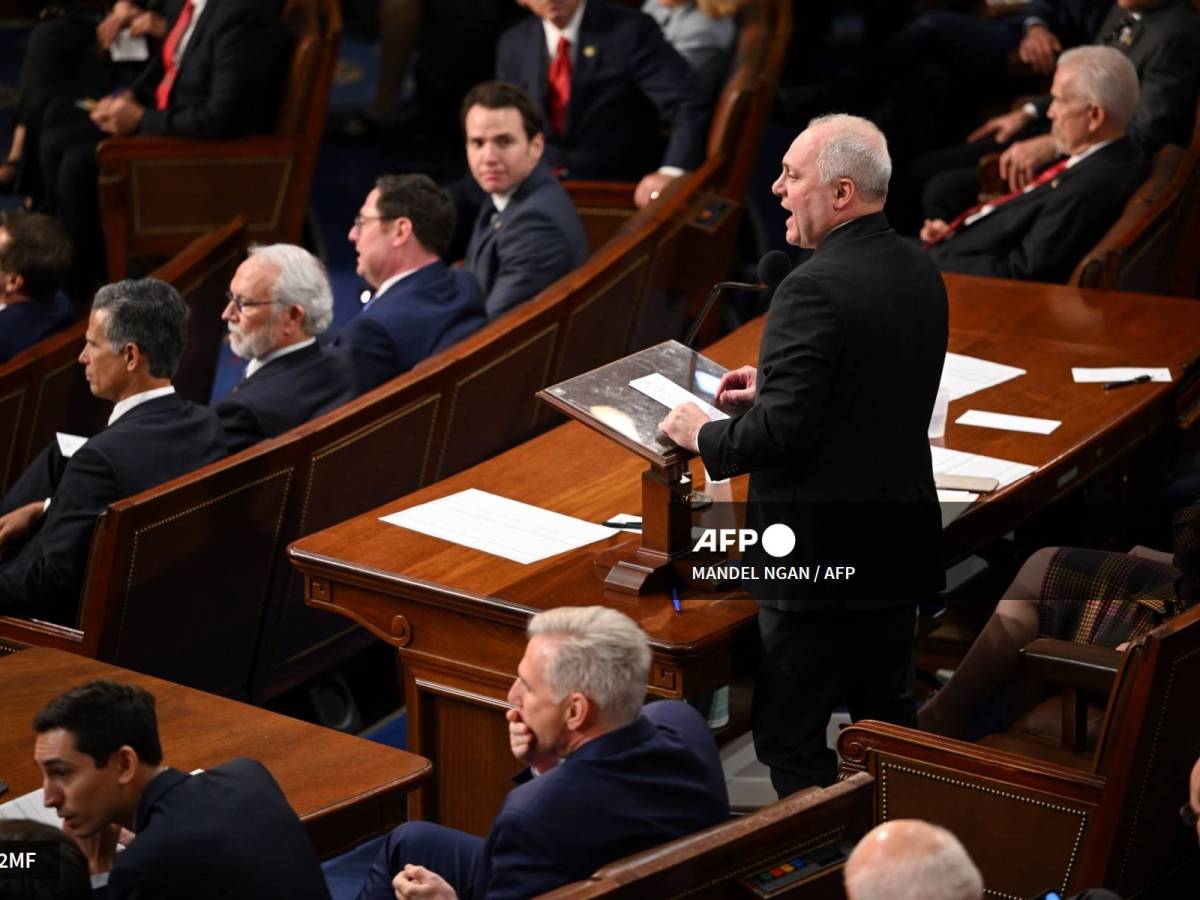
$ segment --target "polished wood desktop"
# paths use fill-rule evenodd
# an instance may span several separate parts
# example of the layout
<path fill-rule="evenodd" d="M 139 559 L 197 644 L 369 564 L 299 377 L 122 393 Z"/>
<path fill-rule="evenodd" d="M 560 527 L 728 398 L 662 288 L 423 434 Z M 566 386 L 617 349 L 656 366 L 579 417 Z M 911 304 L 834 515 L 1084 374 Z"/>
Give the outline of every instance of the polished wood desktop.
<path fill-rule="evenodd" d="M 433 759 L 438 775 L 414 796 L 413 815 L 484 834 L 517 766 L 508 751 L 504 701 L 525 644 L 524 629 L 533 613 L 557 606 L 603 603 L 630 615 L 647 631 L 654 651 L 649 691 L 658 696 L 683 698 L 725 683 L 746 665 L 745 642 L 752 637 L 756 605 L 743 592 L 684 593 L 682 614 L 674 614 L 670 599 L 662 593 L 633 597 L 603 589 L 604 571 L 593 564 L 598 554 L 629 538 L 625 534 L 527 566 L 379 522 L 379 516 L 473 487 L 593 522 L 639 510 L 644 461 L 577 423 L 568 423 L 478 466 L 294 544 L 289 554 L 305 576 L 307 603 L 351 617 L 397 648 L 404 672 L 411 749 Z M 1013 527 L 1014 506 L 996 501 L 1019 498 L 1044 503 L 1075 489 L 1179 412 L 1180 381 L 1200 352 L 1200 304 L 1135 295 L 1103 294 L 1062 287 L 950 277 L 951 350 L 1025 368 L 1027 375 L 952 403 L 944 445 L 1040 466 L 1038 472 L 968 510 L 947 531 L 954 556 Z M 1171 365 L 1176 384 L 1144 384 L 1105 393 L 1100 385 L 1073 384 L 1070 366 Z M 1062 419 L 1064 424 L 1048 437 L 955 425 L 952 420 L 968 408 Z M 762 321 L 758 319 L 706 349 L 706 355 L 728 368 L 755 362 Z M 735 496 L 746 480 L 735 479 Z"/>
<path fill-rule="evenodd" d="M 362 841 L 384 833 L 405 819 L 407 794 L 429 777 L 431 762 L 419 756 L 74 654 L 48 648 L 31 648 L 0 658 L 0 775 L 9 785 L 11 793 L 0 799 L 9 800 L 41 787 L 41 773 L 33 759 L 32 717 L 50 700 L 65 690 L 98 678 L 139 685 L 154 694 L 165 763 L 183 771 L 213 767 L 236 757 L 256 758 L 271 772 L 306 829 L 322 859 L 350 849 Z"/>

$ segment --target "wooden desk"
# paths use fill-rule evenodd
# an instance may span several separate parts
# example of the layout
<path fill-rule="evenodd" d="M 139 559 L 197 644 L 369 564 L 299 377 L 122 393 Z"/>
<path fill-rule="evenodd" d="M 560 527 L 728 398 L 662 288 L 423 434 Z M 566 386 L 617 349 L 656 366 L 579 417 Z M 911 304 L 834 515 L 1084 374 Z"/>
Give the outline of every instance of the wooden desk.
<path fill-rule="evenodd" d="M 533 613 L 554 606 L 604 603 L 632 616 L 649 634 L 654 654 L 649 690 L 661 696 L 682 697 L 726 683 L 741 665 L 740 641 L 751 636 L 756 604 L 741 594 L 687 595 L 682 616 L 674 614 L 668 597 L 653 594 L 637 598 L 605 591 L 592 559 L 625 536 L 525 566 L 378 522 L 377 516 L 473 487 L 595 522 L 639 509 L 642 460 L 573 422 L 451 478 L 294 544 L 288 552 L 306 579 L 307 603 L 353 618 L 396 647 L 404 665 L 411 748 L 434 760 L 438 776 L 414 796 L 413 815 L 484 834 L 516 768 L 508 751 L 504 699 L 524 647 L 524 627 Z M 1072 490 L 1170 415 L 1176 385 L 1146 384 L 1106 393 L 1098 385 L 1076 385 L 1069 379 L 1071 365 L 1170 364 L 1178 376 L 1200 348 L 1200 337 L 1186 350 L 1179 335 L 1200 335 L 1200 304 L 970 278 L 951 279 L 951 349 L 1026 368 L 1028 375 L 951 404 L 951 420 L 967 408 L 1061 418 L 1065 424 L 1046 438 L 948 424 L 945 441 L 949 447 L 1014 459 L 1045 468 L 999 494 L 1000 499 L 1022 496 L 1042 503 Z M 951 529 L 951 541 L 964 546 L 1012 526 L 1004 505 L 991 500 L 966 513 Z M 756 359 L 761 320 L 729 335 L 705 353 L 730 368 Z"/>
<path fill-rule="evenodd" d="M 430 775 L 430 761 L 415 755 L 216 696 L 55 649 L 31 648 L 0 659 L 0 775 L 11 785 L 7 800 L 41 787 L 41 774 L 34 761 L 31 723 L 36 712 L 59 693 L 91 680 L 104 679 L 140 685 L 154 694 L 165 763 L 184 771 L 212 767 L 239 756 L 257 759 L 270 770 L 305 827 L 319 856 L 325 859 L 389 830 L 406 818 L 406 795 Z"/>

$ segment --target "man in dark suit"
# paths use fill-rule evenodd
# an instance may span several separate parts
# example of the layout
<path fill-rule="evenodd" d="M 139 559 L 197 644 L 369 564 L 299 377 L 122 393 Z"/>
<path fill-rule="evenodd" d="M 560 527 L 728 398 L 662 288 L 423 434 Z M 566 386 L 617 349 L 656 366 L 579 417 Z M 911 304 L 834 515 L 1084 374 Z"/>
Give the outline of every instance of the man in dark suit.
<path fill-rule="evenodd" d="M 70 263 L 71 249 L 69 238 L 60 223 L 46 215 L 16 211 L 0 212 L 0 364 L 19 352 L 66 327 L 72 320 L 70 300 L 60 291 Z"/>
<path fill-rule="evenodd" d="M 38 129 L 30 131 L 31 151 L 36 152 L 40 167 L 42 188 L 34 199 L 64 220 L 77 250 L 76 279 L 81 285 L 101 270 L 103 246 L 96 195 L 96 144 L 107 136 L 143 135 L 214 139 L 269 131 L 274 125 L 286 64 L 286 39 L 275 0 L 172 0 L 165 13 L 169 25 L 160 54 L 155 55 L 130 90 L 99 100 L 88 114 L 76 108 L 73 96 L 50 104 Z"/>
<path fill-rule="evenodd" d="M 416 822 L 395 828 L 375 861 L 358 900 L 390 900 L 394 897 L 503 899 L 532 897 L 587 876 L 609 862 L 716 824 L 729 817 L 728 799 L 716 747 L 703 719 L 686 704 L 666 700 L 642 707 L 651 656 L 645 633 L 628 617 L 604 606 L 550 609 L 532 618 L 528 628 L 529 642 L 509 694 L 510 746 L 515 757 L 529 766 L 505 801 L 486 840 L 439 826 Z"/>
<path fill-rule="evenodd" d="M 357 390 L 362 393 L 406 371 L 435 352 L 474 332 L 487 321 L 477 281 L 467 270 L 448 268 L 439 258 L 453 236 L 455 216 L 453 200 L 425 175 L 380 176 L 356 217 L 348 236 L 357 249 L 357 273 L 375 290 L 373 295 L 333 342 L 333 346 L 349 356 L 355 370 Z"/>
<path fill-rule="evenodd" d="M 152 694 L 137 686 L 97 680 L 72 689 L 51 700 L 34 718 L 35 760 L 42 770 L 44 802 L 59 813 L 65 831 L 76 838 L 88 858 L 97 897 L 252 900 L 268 897 L 328 900 L 329 895 L 315 854 L 303 828 L 269 771 L 255 760 L 239 759 L 190 775 L 164 765 Z M 114 851 L 121 828 L 131 830 L 137 838 L 118 854 Z"/>
<path fill-rule="evenodd" d="M 769 766 L 779 795 L 834 782 L 837 755 L 826 746 L 826 726 L 837 701 L 847 699 L 851 716 L 913 725 L 912 643 L 917 601 L 942 586 L 941 531 L 927 432 L 947 347 L 947 298 L 940 274 L 918 247 L 896 235 L 881 213 L 892 167 L 883 135 L 870 122 L 847 115 L 816 118 L 786 152 L 774 191 L 788 212 L 787 241 L 816 252 L 781 283 L 769 308 L 757 368 L 745 366 L 723 375 L 716 399 L 753 404 L 744 415 L 710 423 L 694 403 L 673 408 L 660 427 L 678 445 L 699 454 L 715 480 L 750 471 L 746 526 L 760 536 L 742 560 L 762 575 L 746 585 L 759 604 L 760 661 L 755 684 L 753 727 L 757 757 Z M 771 578 L 768 569 L 795 567 L 795 578 Z"/>
<path fill-rule="evenodd" d="M 700 85 L 690 67 L 666 41 L 656 23 L 641 12 L 602 0 L 521 0 L 536 15 L 503 33 L 497 49 L 496 78 L 517 84 L 542 103 L 547 128 L 545 160 L 563 178 L 640 180 L 634 197 L 639 207 L 656 198 L 672 179 L 699 165 L 704 157 L 709 110 Z M 660 121 L 670 130 L 665 149 L 656 157 L 656 142 L 647 138 L 660 132 Z"/>
<path fill-rule="evenodd" d="M 229 395 L 213 406 L 225 431 L 231 454 L 269 437 L 274 437 L 354 397 L 354 376 L 348 361 L 317 345 L 317 338 L 331 323 L 333 311 L 332 291 L 324 267 L 312 254 L 297 245 L 277 244 L 251 247 L 248 258 L 239 266 L 230 284 L 229 301 L 221 317 L 228 323 L 230 345 L 234 354 L 249 361 L 242 379 Z"/>
<path fill-rule="evenodd" d="M 583 264 L 589 254 L 586 233 L 570 198 L 547 167 L 540 162 L 544 147 L 542 116 L 527 94 L 514 84 L 489 82 L 476 86 L 463 101 L 463 122 L 469 166 L 477 184 L 488 195 L 481 208 L 466 252 L 465 265 L 480 283 L 489 319 L 529 299 L 562 276 Z"/>
<path fill-rule="evenodd" d="M 1147 159 L 1168 143 L 1190 146 L 1200 83 L 1200 14 L 1189 0 L 1120 0 L 1111 8 L 1095 35 L 1094 44 L 1112 47 L 1128 57 L 1137 72 L 1140 88 L 1139 99 L 1128 127 L 1128 138 Z M 922 191 L 923 205 L 927 218 L 944 209 L 962 210 L 973 203 L 980 188 L 975 164 L 983 155 L 1003 149 L 999 169 L 1013 191 L 1024 188 L 1058 155 L 1052 135 L 1047 133 L 1047 114 L 1052 99 L 1048 94 L 1018 109 L 988 120 L 968 136 L 969 143 L 931 154 L 915 163 L 911 178 Z"/>
<path fill-rule="evenodd" d="M 951 220 L 952 212 L 925 221 L 921 234 L 935 263 L 943 271 L 1008 278 L 1065 282 L 1082 255 L 1100 239 L 1120 214 L 1126 200 L 1148 175 L 1149 163 L 1124 133 L 1138 101 L 1137 75 L 1128 58 L 1110 47 L 1087 46 L 1068 51 L 1060 57 L 1052 88 L 1053 102 L 1048 110 L 1056 152 L 1066 157 L 1048 167 L 1024 189 L 971 208 Z"/>
<path fill-rule="evenodd" d="M 170 382 L 185 345 L 187 306 L 174 287 L 153 279 L 123 281 L 104 287 L 95 295 L 81 358 L 92 394 L 115 404 L 106 428 L 77 447 L 66 435 L 51 443 L 21 475 L 0 504 L 0 554 L 20 545 L 16 553 L 0 560 L 0 611 L 74 625 L 96 519 L 111 504 L 221 458 L 225 453 L 224 437 L 215 413 L 177 397 Z"/>

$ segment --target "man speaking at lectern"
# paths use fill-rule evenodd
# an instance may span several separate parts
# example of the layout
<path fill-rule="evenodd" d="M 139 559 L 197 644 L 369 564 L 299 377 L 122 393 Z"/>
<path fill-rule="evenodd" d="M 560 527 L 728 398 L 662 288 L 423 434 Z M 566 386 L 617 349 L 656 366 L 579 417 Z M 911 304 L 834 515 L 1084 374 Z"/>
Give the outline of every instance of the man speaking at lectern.
<path fill-rule="evenodd" d="M 717 401 L 753 404 L 742 416 L 710 423 L 692 403 L 675 407 L 659 427 L 679 445 L 700 454 L 714 480 L 751 472 L 745 525 L 760 537 L 742 561 L 759 575 L 745 584 L 759 604 L 760 657 L 752 711 L 757 757 L 770 767 L 774 787 L 781 796 L 836 780 L 836 755 L 826 744 L 826 726 L 836 705 L 845 698 L 852 716 L 916 725 L 910 687 L 916 600 L 943 585 L 939 519 L 927 433 L 947 346 L 947 299 L 942 279 L 921 249 L 896 235 L 882 213 L 892 166 L 884 137 L 871 122 L 844 114 L 816 118 L 788 149 L 773 190 L 787 211 L 787 242 L 816 252 L 781 283 L 766 317 L 757 369 L 749 365 L 725 374 L 718 389 Z M 795 549 L 780 558 L 762 549 L 762 532 L 775 522 L 785 524 L 795 536 Z M 768 579 L 766 570 L 786 567 L 855 570 L 836 580 Z"/>

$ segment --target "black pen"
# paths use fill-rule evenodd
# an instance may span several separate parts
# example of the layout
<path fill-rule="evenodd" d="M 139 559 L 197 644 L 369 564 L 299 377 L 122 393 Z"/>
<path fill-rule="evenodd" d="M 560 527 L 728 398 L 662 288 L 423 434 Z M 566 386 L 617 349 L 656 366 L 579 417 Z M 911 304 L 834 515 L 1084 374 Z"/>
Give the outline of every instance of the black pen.
<path fill-rule="evenodd" d="M 1143 374 L 1129 380 L 1107 382 L 1103 386 L 1104 390 L 1110 390 L 1132 385 L 1146 383 L 1152 381 L 1152 376 L 1148 374 Z"/>

